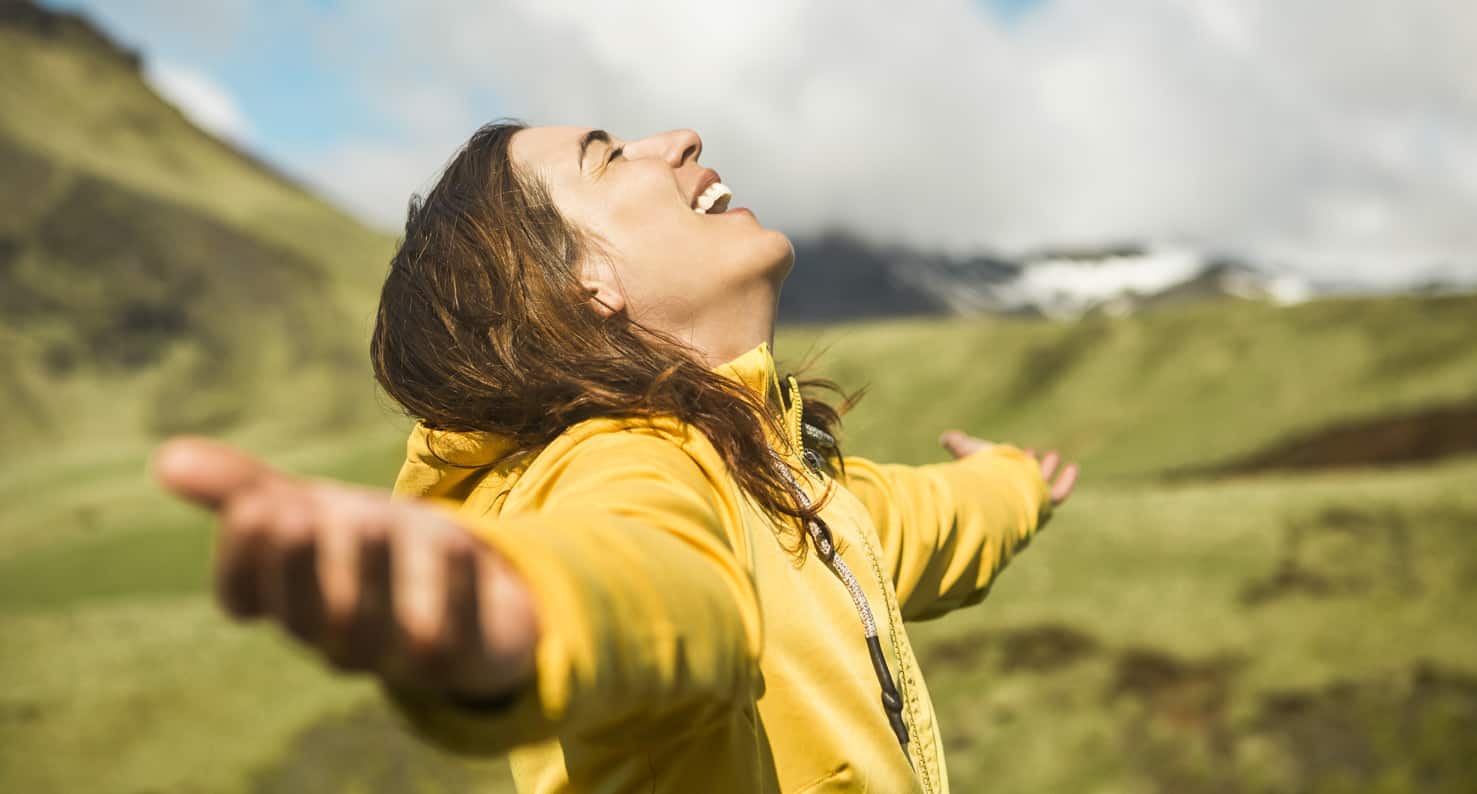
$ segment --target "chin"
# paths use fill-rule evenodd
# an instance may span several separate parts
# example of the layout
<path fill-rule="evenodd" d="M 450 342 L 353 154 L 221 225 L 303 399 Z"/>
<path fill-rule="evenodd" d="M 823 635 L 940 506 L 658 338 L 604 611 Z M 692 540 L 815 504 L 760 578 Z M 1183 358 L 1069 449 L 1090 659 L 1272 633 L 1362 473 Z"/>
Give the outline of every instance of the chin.
<path fill-rule="evenodd" d="M 795 257 L 794 247 L 789 237 L 780 231 L 765 228 L 766 238 L 765 244 L 766 252 L 767 270 L 776 282 L 783 281 L 792 270 Z"/>

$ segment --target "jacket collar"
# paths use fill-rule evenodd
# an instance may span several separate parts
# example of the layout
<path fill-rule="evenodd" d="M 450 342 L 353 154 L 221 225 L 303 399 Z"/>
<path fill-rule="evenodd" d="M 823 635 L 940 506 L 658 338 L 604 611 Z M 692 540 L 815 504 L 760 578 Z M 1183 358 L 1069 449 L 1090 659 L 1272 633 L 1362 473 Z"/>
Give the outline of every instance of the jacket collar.
<path fill-rule="evenodd" d="M 802 403 L 797 382 L 793 377 L 779 378 L 769 342 L 762 342 L 755 347 L 735 358 L 715 368 L 716 372 L 737 380 L 754 393 L 761 396 L 766 404 L 782 414 L 782 422 L 785 432 L 784 440 L 793 451 L 801 448 L 801 427 Z"/>
<path fill-rule="evenodd" d="M 463 491 L 487 477 L 488 467 L 505 458 L 516 446 L 511 438 L 484 432 L 433 431 L 418 421 L 407 439 L 407 456 L 396 482 L 395 493 L 422 496 L 465 496 Z M 737 380 L 757 394 L 763 395 L 765 404 L 782 414 L 784 437 L 769 440 L 777 449 L 798 452 L 801 448 L 801 424 L 802 406 L 795 378 L 779 379 L 768 343 L 762 343 L 738 357 L 715 368 L 716 372 Z"/>

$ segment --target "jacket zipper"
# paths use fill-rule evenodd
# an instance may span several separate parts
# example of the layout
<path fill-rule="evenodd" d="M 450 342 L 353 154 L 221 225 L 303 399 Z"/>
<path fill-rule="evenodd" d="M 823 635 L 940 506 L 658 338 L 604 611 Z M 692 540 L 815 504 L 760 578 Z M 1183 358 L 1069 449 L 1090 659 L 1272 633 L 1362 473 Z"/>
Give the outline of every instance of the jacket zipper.
<path fill-rule="evenodd" d="M 829 528 L 822 522 L 814 522 L 807 528 L 830 569 L 847 588 L 862 620 L 870 655 L 882 690 L 882 702 L 890 724 L 909 762 L 926 794 L 934 790 L 930 769 L 923 754 L 924 747 L 919 745 L 919 761 L 924 767 L 917 766 L 909 749 L 910 732 L 917 733 L 916 715 L 903 700 L 896 687 L 882 650 L 875 618 L 852 572 L 831 545 Z M 803 404 L 800 398 L 798 384 L 792 375 L 787 378 L 789 410 L 794 416 L 788 427 L 790 436 L 788 441 L 804 460 Z M 863 535 L 860 540 L 873 573 L 875 583 L 885 595 L 887 589 L 871 546 Z M 788 464 L 782 458 L 783 470 L 803 501 L 809 504 L 809 495 L 789 470 Z M 898 630 L 890 607 L 887 614 L 890 633 L 896 646 Z M 901 674 L 906 665 L 899 645 L 898 660 Z M 904 708 L 913 720 L 904 718 Z"/>

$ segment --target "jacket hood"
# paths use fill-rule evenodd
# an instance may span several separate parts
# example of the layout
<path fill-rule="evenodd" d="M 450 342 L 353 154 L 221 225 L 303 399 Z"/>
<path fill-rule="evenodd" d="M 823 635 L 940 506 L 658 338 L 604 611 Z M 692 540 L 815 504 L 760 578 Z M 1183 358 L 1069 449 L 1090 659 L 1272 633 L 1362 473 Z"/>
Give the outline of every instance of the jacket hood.
<path fill-rule="evenodd" d="M 396 479 L 393 490 L 396 496 L 463 500 L 473 487 L 503 487 L 512 481 L 533 456 L 528 454 L 513 455 L 516 445 L 509 436 L 479 431 L 457 432 L 432 429 L 418 421 L 407 439 L 405 460 Z M 793 444 L 798 445 L 800 405 L 798 386 L 791 377 L 781 386 L 769 344 L 764 342 L 714 370 L 738 381 L 785 412 L 785 426 Z"/>

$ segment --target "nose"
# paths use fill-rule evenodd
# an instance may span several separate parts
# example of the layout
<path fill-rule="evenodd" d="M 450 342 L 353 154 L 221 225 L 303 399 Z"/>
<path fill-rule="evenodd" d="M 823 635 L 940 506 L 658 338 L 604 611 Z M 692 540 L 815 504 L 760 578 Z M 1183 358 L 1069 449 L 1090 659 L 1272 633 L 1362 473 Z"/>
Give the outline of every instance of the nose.
<path fill-rule="evenodd" d="M 674 168 L 679 168 L 690 160 L 695 161 L 699 158 L 702 150 L 702 140 L 696 131 L 689 129 L 676 129 L 650 136 L 628 144 L 626 148 L 626 156 L 631 157 L 659 157 L 667 162 Z"/>

